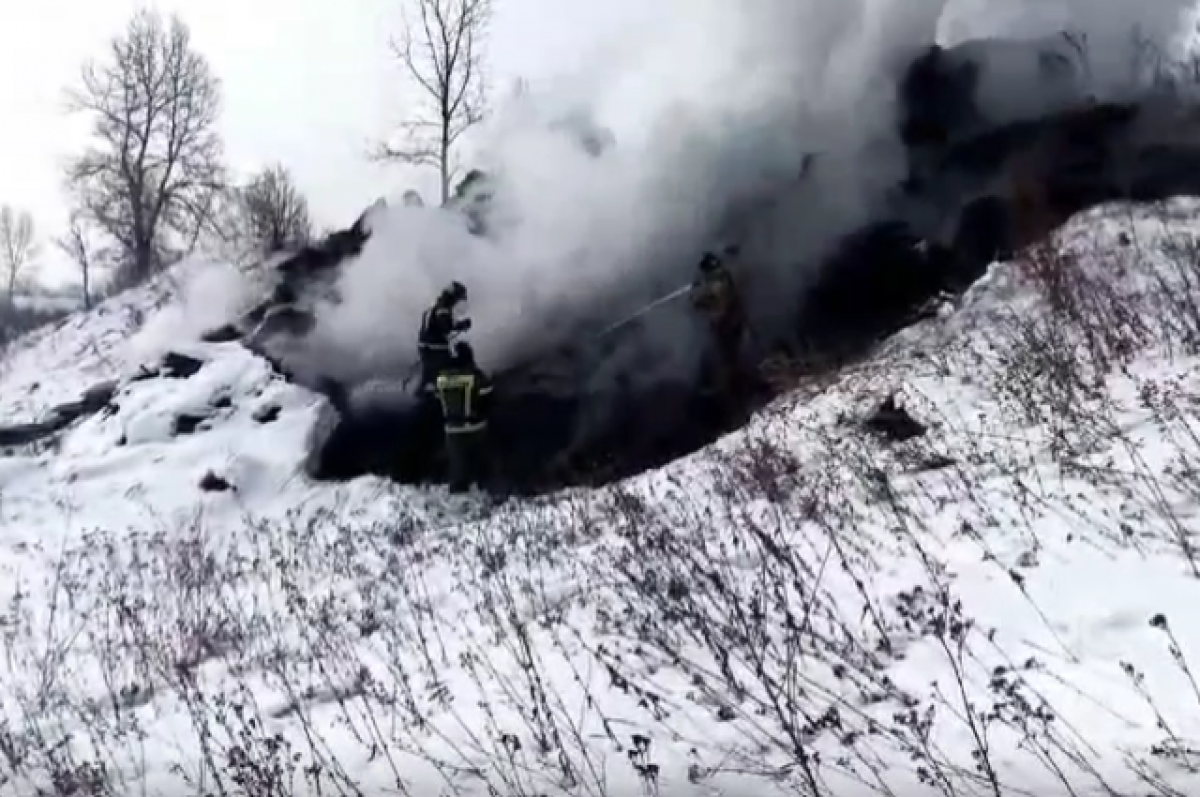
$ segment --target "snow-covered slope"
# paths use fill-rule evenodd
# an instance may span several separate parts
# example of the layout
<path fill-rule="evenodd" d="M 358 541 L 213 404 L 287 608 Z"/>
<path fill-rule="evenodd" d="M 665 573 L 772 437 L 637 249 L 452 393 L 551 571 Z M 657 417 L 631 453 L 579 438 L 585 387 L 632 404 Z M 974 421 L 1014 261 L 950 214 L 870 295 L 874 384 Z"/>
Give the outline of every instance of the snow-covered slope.
<path fill-rule="evenodd" d="M 198 259 L 186 261 L 144 285 L 101 302 L 89 312 L 76 314 L 36 331 L 13 343 L 0 360 L 0 422 L 7 425 L 38 420 L 55 406 L 78 398 L 81 392 L 98 383 L 128 375 L 171 347 L 163 342 L 182 334 L 181 346 L 245 306 L 249 292 L 260 286 L 233 267 Z"/>
<path fill-rule="evenodd" d="M 897 337 L 868 363 L 820 381 L 807 380 L 741 432 L 686 460 L 612 488 L 487 508 L 369 479 L 339 486 L 308 484 L 300 470 L 303 442 L 320 403 L 235 344 L 187 345 L 206 365 L 190 379 L 147 379 L 123 385 L 112 410 L 79 422 L 52 453 L 0 460 L 0 794 L 469 794 L 1047 794 L 1186 794 L 1200 788 L 1200 625 L 1196 625 L 1200 441 L 1196 271 L 1200 205 L 1182 202 L 1154 209 L 1105 208 L 1073 221 L 1054 250 L 1021 265 L 999 265 L 957 306 Z M 0 375 L 1 419 L 15 421 L 120 373 L 121 312 L 82 315 L 12 354 Z M 929 432 L 899 444 L 864 430 L 856 421 L 891 391 Z"/>
<path fill-rule="evenodd" d="M 4 387 L 0 390 L 0 416 L 6 424 L 34 421 L 55 405 L 76 399 L 80 391 L 98 382 L 117 377 L 123 372 L 123 347 L 144 322 L 146 314 L 168 299 L 170 292 L 161 280 L 154 284 L 122 294 L 97 306 L 92 312 L 76 314 L 52 325 L 35 331 L 14 344 L 0 363 L 0 378 Z"/>

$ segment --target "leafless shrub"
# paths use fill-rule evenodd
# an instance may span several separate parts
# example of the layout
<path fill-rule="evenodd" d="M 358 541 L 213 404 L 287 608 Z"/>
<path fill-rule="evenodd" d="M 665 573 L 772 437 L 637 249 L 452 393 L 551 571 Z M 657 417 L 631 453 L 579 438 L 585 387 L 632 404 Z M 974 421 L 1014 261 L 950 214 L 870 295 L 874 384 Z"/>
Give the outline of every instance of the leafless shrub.
<path fill-rule="evenodd" d="M 240 191 L 243 210 L 252 240 L 267 253 L 271 253 L 306 244 L 313 238 L 307 202 L 295 184 L 290 172 L 281 165 L 274 165 L 259 172 Z"/>

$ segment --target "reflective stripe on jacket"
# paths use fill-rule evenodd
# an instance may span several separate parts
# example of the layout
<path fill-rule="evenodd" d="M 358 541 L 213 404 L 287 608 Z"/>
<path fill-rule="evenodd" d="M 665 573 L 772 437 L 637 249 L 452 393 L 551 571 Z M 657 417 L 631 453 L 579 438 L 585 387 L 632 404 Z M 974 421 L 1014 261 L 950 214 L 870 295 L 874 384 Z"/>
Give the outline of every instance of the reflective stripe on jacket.
<path fill-rule="evenodd" d="M 491 380 L 478 368 L 469 370 L 456 368 L 444 372 L 438 376 L 435 388 L 441 405 L 445 427 L 447 433 L 458 433 L 483 430 L 487 424 L 488 401 L 493 389 Z"/>

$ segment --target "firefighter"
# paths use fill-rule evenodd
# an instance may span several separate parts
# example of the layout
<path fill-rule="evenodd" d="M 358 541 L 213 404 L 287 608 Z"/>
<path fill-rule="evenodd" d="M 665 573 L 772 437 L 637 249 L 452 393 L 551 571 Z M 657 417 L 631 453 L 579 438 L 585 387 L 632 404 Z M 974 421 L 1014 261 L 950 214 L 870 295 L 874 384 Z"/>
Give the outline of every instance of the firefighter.
<path fill-rule="evenodd" d="M 436 378 L 436 392 L 441 406 L 445 437 L 450 492 L 456 493 L 466 492 L 472 485 L 482 487 L 490 475 L 488 441 L 488 419 L 493 386 L 490 378 L 477 366 L 471 346 L 466 341 L 455 344 L 452 364 Z"/>
<path fill-rule="evenodd" d="M 731 411 L 736 411 L 744 384 L 741 361 L 742 345 L 746 327 L 745 313 L 739 293 L 729 270 L 719 257 L 710 252 L 705 254 L 699 265 L 699 276 L 692 289 L 692 304 L 707 316 L 712 336 L 712 354 L 709 364 L 709 379 L 722 398 L 730 404 Z"/>
<path fill-rule="evenodd" d="M 467 299 L 467 289 L 456 280 L 440 294 L 434 305 L 423 313 L 418 342 L 421 370 L 420 393 L 432 394 L 437 376 L 452 363 L 451 348 L 451 338 L 454 334 L 470 330 L 471 320 L 467 318 L 456 320 L 454 316 L 454 307 Z"/>

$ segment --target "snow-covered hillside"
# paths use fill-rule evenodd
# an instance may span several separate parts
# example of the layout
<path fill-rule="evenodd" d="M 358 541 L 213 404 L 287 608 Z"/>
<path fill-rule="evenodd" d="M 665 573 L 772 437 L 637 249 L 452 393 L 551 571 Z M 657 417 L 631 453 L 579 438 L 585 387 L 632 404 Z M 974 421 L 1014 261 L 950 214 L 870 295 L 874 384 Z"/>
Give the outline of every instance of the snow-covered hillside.
<path fill-rule="evenodd" d="M 346 485 L 312 485 L 300 472 L 304 441 L 322 400 L 282 379 L 238 344 L 181 343 L 206 363 L 194 376 L 127 381 L 107 410 L 73 425 L 50 452 L 0 458 L 0 795 L 69 794 L 645 794 L 1189 794 L 1200 788 L 1200 627 L 1190 616 L 1200 601 L 1200 418 L 1200 265 L 1200 203 L 1104 208 L 1072 221 L 1054 247 L 992 270 L 959 304 L 901 334 L 867 363 L 821 380 L 809 379 L 743 430 L 685 461 L 601 491 L 576 492 L 494 508 L 366 478 Z M 20 422 L 127 369 L 122 347 L 159 292 L 132 293 L 31 340 L 7 359 L 0 374 L 0 421 Z M 928 431 L 898 443 L 858 422 L 891 393 Z"/>

